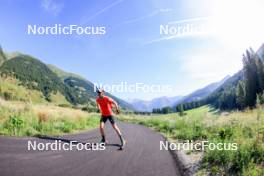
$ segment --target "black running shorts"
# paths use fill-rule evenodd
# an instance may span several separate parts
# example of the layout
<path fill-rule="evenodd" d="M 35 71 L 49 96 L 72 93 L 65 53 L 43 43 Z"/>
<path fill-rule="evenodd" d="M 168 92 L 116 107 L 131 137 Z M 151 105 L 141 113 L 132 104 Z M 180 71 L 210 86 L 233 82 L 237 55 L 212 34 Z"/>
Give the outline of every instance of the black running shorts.
<path fill-rule="evenodd" d="M 115 124 L 115 121 L 113 116 L 112 115 L 110 116 L 101 116 L 100 122 L 106 123 L 107 120 L 109 120 L 111 124 Z"/>

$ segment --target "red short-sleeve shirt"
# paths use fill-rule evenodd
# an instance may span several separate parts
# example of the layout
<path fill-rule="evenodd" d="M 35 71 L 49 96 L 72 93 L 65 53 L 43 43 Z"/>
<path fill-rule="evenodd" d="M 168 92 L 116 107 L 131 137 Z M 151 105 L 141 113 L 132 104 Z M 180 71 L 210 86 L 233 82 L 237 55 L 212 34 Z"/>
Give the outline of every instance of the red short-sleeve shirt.
<path fill-rule="evenodd" d="M 102 116 L 111 116 L 113 114 L 112 109 L 113 100 L 109 97 L 105 96 L 102 98 L 100 98 L 100 97 L 96 99 L 96 102 L 99 104 Z"/>

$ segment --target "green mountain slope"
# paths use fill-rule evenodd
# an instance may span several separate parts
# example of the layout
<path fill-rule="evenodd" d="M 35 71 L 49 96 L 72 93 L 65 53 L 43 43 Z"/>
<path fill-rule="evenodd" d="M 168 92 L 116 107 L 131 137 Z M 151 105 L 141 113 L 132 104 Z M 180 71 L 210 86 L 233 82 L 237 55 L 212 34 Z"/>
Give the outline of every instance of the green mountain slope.
<path fill-rule="evenodd" d="M 227 76 L 221 80 L 222 81 L 212 83 L 200 89 L 199 89 L 184 97 L 178 102 L 177 101 L 176 106 L 177 104 L 186 103 L 190 102 L 197 101 L 201 100 L 209 95 L 226 82 L 230 77 L 229 75 Z"/>
<path fill-rule="evenodd" d="M 0 45 L 0 67 L 7 59 Z"/>
<path fill-rule="evenodd" d="M 69 73 L 60 69 L 53 65 L 47 65 L 43 63 L 37 59 L 32 57 L 28 55 L 21 54 L 15 55 L 11 59 L 7 59 L 4 53 L 0 51 L 0 60 L 2 64 L 0 68 L 0 73 L 3 78 L 8 77 L 13 77 L 20 82 L 12 86 L 6 82 L 6 88 L 11 86 L 13 88 L 8 92 L 13 95 L 15 94 L 19 95 L 17 90 L 23 89 L 21 88 L 14 88 L 18 86 L 23 86 L 30 90 L 35 90 L 41 92 L 45 101 L 51 102 L 55 99 L 60 99 L 63 95 L 65 103 L 65 99 L 70 103 L 74 105 L 86 105 L 90 107 L 92 106 L 95 107 L 95 99 L 97 95 L 94 91 L 94 84 L 78 75 L 73 73 Z M 122 108 L 127 109 L 133 109 L 131 105 L 124 101 L 108 93 L 105 94 L 111 97 L 119 103 Z M 24 91 L 24 95 L 30 96 Z M 20 95 L 19 100 L 24 99 Z M 7 79 L 2 79 L 3 83 Z M 31 98 L 26 98 L 27 100 Z"/>
<path fill-rule="evenodd" d="M 57 74 L 57 76 L 61 78 L 65 84 L 71 87 L 78 94 L 81 101 L 84 101 L 88 99 L 95 100 L 97 96 L 97 94 L 94 90 L 94 84 L 79 75 L 72 73 L 67 72 L 53 65 L 49 65 L 51 64 L 47 65 L 53 72 Z M 106 93 L 106 95 L 114 99 L 122 108 L 127 109 L 133 110 L 133 106 L 125 101 L 116 97 L 109 93 Z"/>
<path fill-rule="evenodd" d="M 69 77 L 64 80 L 65 84 L 66 84 L 71 87 L 75 89 L 83 98 L 88 97 L 95 99 L 96 99 L 97 95 L 97 94 L 94 90 L 94 84 L 87 80 L 74 77 Z M 131 110 L 133 109 L 132 105 L 124 101 L 123 100 L 116 97 L 111 94 L 106 92 L 106 96 L 108 96 L 114 99 L 121 107 L 125 109 L 129 109 Z"/>
<path fill-rule="evenodd" d="M 236 88 L 239 82 L 239 81 L 243 79 L 243 73 L 244 72 L 240 71 L 238 72 L 228 79 L 218 88 L 214 91 L 207 97 L 205 101 L 206 103 L 214 105 L 216 107 L 222 107 L 222 109 L 226 109 L 233 108 L 233 106 L 236 106 Z M 227 96 L 233 97 L 231 101 L 230 99 L 230 102 L 226 101 L 227 104 L 222 104 L 221 99 L 222 98 L 226 97 Z"/>
<path fill-rule="evenodd" d="M 41 91 L 44 96 L 46 100 L 51 101 L 51 94 L 55 94 L 58 92 L 62 94 L 70 103 L 74 104 L 83 103 L 78 99 L 78 95 L 69 87 L 64 84 L 57 75 L 50 70 L 45 64 L 38 60 L 30 56 L 26 55 L 22 55 L 13 58 L 4 62 L 0 68 L 0 72 L 2 76 L 12 76 L 19 80 L 22 85 L 30 89 L 37 90 Z"/>
<path fill-rule="evenodd" d="M 21 81 L 13 77 L 7 76 L 9 77 L 1 77 L 0 75 L 0 99 L 2 98 L 6 100 L 19 101 L 31 103 L 44 104 L 51 102 L 52 104 L 56 105 L 60 105 L 69 106 L 70 104 L 66 99 L 60 92 L 54 93 L 52 93 L 50 97 L 50 101 L 48 102 L 44 96 L 41 91 L 37 90 L 29 89 L 21 84 Z"/>
<path fill-rule="evenodd" d="M 69 77 L 76 77 L 74 78 L 85 79 L 81 77 L 81 76 L 74 73 L 67 72 L 61 69 L 56 66 L 51 64 L 47 64 L 48 68 L 51 70 L 59 77 L 63 80 Z"/>

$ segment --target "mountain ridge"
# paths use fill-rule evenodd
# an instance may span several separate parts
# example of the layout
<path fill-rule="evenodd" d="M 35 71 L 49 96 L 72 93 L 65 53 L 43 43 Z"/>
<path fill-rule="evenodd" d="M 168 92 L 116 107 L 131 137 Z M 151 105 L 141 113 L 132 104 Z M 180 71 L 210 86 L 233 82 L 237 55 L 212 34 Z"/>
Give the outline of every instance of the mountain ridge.
<path fill-rule="evenodd" d="M 97 95 L 93 88 L 94 84 L 81 76 L 77 74 L 67 72 L 61 69 L 56 66 L 50 64 L 46 64 L 36 58 L 29 55 L 18 53 L 20 54 L 14 54 L 12 58 L 7 59 L 2 49 L 0 47 L 0 61 L 3 61 L 0 66 L 0 70 L 1 76 L 5 75 L 11 76 L 16 78 L 22 83 L 19 83 L 29 89 L 41 91 L 44 96 L 46 100 L 51 101 L 51 96 L 59 91 L 72 105 L 81 104 L 92 104 L 93 108 L 95 108 L 95 99 Z M 106 93 L 106 95 L 110 96 L 120 104 L 120 107 L 124 108 L 128 110 L 132 108 L 130 104 L 119 98 L 111 94 Z M 84 84 L 90 88 L 89 90 L 78 87 L 73 84 L 69 85 L 70 81 L 78 81 Z"/>
<path fill-rule="evenodd" d="M 172 107 L 176 107 L 178 104 L 185 103 L 193 101 L 197 101 L 202 99 L 209 95 L 211 93 L 224 83 L 227 80 L 232 76 L 227 75 L 226 77 L 225 77 L 221 80 L 217 82 L 212 83 L 207 85 L 206 86 L 196 90 L 189 94 L 185 96 L 177 95 L 179 96 L 169 97 L 165 96 L 159 97 L 149 100 L 134 99 L 128 100 L 130 104 L 132 104 L 135 109 L 139 111 L 146 111 L 150 112 L 155 108 L 162 108 L 167 106 Z"/>
<path fill-rule="evenodd" d="M 1 46 L 0 47 L 0 67 L 7 59 L 7 58 Z"/>
<path fill-rule="evenodd" d="M 194 101 L 198 101 L 206 97 L 220 86 L 227 80 L 232 76 L 227 75 L 226 77 L 225 77 L 221 80 L 220 81 L 211 83 L 207 85 L 202 88 L 198 89 L 187 95 L 183 97 L 183 99 L 179 102 L 175 103 L 174 106 L 177 106 L 178 104 L 190 102 Z"/>
<path fill-rule="evenodd" d="M 159 97 L 149 100 L 134 99 L 126 100 L 133 106 L 135 110 L 140 111 L 144 111 L 153 112 L 151 111 L 155 108 L 162 108 L 168 106 L 172 106 L 174 102 L 178 101 L 183 97 L 181 96 L 176 96 L 172 97 L 162 96 L 163 97 Z"/>

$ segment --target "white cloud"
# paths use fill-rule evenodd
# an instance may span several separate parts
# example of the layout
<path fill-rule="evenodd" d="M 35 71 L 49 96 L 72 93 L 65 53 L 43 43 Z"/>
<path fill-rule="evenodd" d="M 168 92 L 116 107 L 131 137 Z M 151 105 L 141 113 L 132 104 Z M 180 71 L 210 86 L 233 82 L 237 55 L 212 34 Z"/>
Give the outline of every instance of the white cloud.
<path fill-rule="evenodd" d="M 63 3 L 59 3 L 54 0 L 42 0 L 41 3 L 41 7 L 47 12 L 55 16 L 57 16 L 62 10 L 64 6 L 64 4 Z"/>

